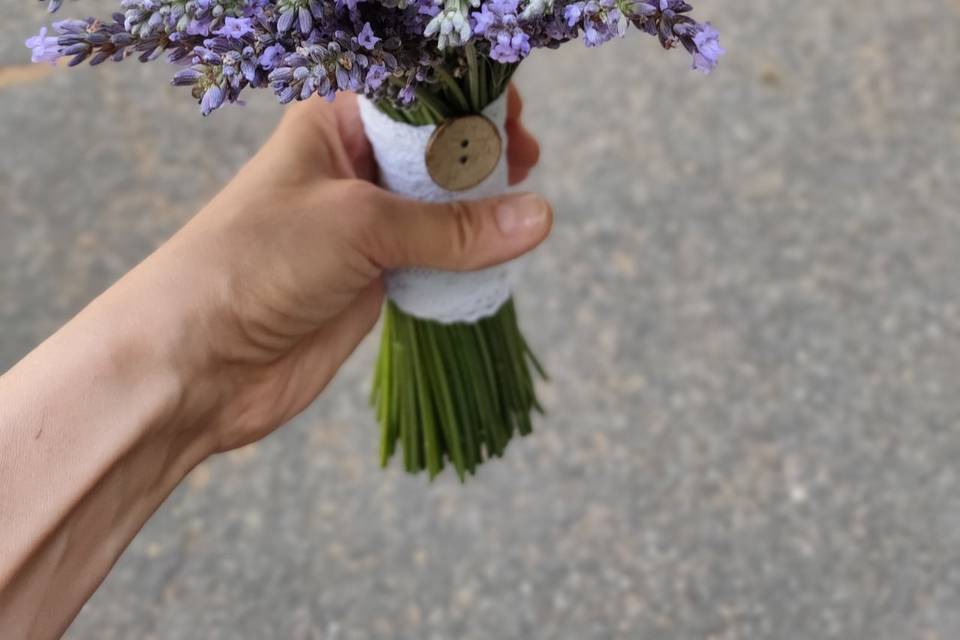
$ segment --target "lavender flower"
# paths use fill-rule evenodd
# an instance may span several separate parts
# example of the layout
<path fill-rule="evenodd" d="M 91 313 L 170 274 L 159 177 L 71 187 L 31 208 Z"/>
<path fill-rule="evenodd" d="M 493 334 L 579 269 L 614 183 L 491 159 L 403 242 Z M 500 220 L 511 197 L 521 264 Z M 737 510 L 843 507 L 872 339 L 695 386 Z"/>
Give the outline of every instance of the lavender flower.
<path fill-rule="evenodd" d="M 588 0 L 569 4 L 564 8 L 564 16 L 569 27 L 582 27 L 585 45 L 589 47 L 596 47 L 608 41 L 614 37 L 623 35 L 626 24 L 626 20 L 613 0 Z"/>
<path fill-rule="evenodd" d="M 201 100 L 201 111 L 204 116 L 207 116 L 222 105 L 225 99 L 225 93 L 218 85 L 211 85 L 204 93 Z"/>
<path fill-rule="evenodd" d="M 405 105 L 409 105 L 416 99 L 416 95 L 415 90 L 412 84 L 408 84 L 399 91 L 398 97 L 401 103 Z"/>
<path fill-rule="evenodd" d="M 192 86 L 198 83 L 203 77 L 202 71 L 192 68 L 187 68 L 177 72 L 172 80 L 172 84 L 176 86 Z"/>
<path fill-rule="evenodd" d="M 704 23 L 697 31 L 693 37 L 693 42 L 697 50 L 693 55 L 693 68 L 701 71 L 708 74 L 717 64 L 720 56 L 724 55 L 725 51 L 719 44 L 719 32 L 708 23 Z"/>
<path fill-rule="evenodd" d="M 268 71 L 273 69 L 279 65 L 284 57 L 288 52 L 280 43 L 271 45 L 264 49 L 259 58 L 259 64 L 261 68 Z"/>
<path fill-rule="evenodd" d="M 32 50 L 32 54 L 31 59 L 33 63 L 46 62 L 55 65 L 57 60 L 63 55 L 57 37 L 47 36 L 48 30 L 46 27 L 41 27 L 39 34 L 26 40 L 25 45 Z"/>
<path fill-rule="evenodd" d="M 504 63 L 516 63 L 528 55 L 530 51 L 529 35 L 520 27 L 518 14 L 518 0 L 489 0 L 481 6 L 480 11 L 473 14 L 473 29 L 476 34 L 484 36 L 491 44 L 490 57 L 494 60 Z"/>
<path fill-rule="evenodd" d="M 380 87 L 387 79 L 389 77 L 389 73 L 385 66 L 378 64 L 373 64 L 368 70 L 366 76 L 365 83 L 367 91 L 372 93 L 377 91 Z"/>
<path fill-rule="evenodd" d="M 219 35 L 238 40 L 249 34 L 253 33 L 252 19 L 248 18 L 240 18 L 226 17 L 223 26 L 213 33 Z"/>
<path fill-rule="evenodd" d="M 365 48 L 369 50 L 373 50 L 377 43 L 380 42 L 380 38 L 375 36 L 369 22 L 366 22 L 357 37 L 359 43 Z"/>
<path fill-rule="evenodd" d="M 440 83 L 461 82 L 467 75 L 468 56 L 464 48 L 469 45 L 473 56 L 487 60 L 487 65 L 503 65 L 503 78 L 535 48 L 552 48 L 579 37 L 591 48 L 623 34 L 628 24 L 655 37 L 668 49 L 682 46 L 692 56 L 692 68 L 708 73 L 723 54 L 718 32 L 708 23 L 699 23 L 689 16 L 692 7 L 683 0 L 117 0 L 120 11 L 107 20 L 86 19 L 55 22 L 52 34 L 46 28 L 26 42 L 34 62 L 54 62 L 66 56 L 70 65 L 122 60 L 134 55 L 145 63 L 165 53 L 168 59 L 182 67 L 172 79 L 176 86 L 189 86 L 204 115 L 239 99 L 245 90 L 270 87 L 282 103 L 318 95 L 331 100 L 337 91 L 358 91 L 400 107 L 413 105 L 422 88 L 432 92 Z M 48 0 L 51 11 L 59 8 L 62 0 Z"/>

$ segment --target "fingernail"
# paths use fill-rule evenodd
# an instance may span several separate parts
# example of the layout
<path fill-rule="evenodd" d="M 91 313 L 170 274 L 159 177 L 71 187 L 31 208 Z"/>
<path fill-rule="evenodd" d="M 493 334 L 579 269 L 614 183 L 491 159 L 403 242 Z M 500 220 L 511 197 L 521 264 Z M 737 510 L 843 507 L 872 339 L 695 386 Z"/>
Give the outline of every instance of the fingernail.
<path fill-rule="evenodd" d="M 511 235 L 524 232 L 542 225 L 547 218 L 548 208 L 546 203 L 540 196 L 530 193 L 507 197 L 497 206 L 496 213 L 497 224 L 502 234 Z"/>

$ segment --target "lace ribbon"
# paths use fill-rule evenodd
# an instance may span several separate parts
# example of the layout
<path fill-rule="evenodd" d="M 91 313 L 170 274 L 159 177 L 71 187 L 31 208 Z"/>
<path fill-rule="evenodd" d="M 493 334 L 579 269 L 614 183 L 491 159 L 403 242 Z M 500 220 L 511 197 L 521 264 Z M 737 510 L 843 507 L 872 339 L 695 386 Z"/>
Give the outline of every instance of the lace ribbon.
<path fill-rule="evenodd" d="M 379 110 L 368 100 L 360 97 L 360 115 L 380 169 L 380 182 L 384 188 L 407 197 L 430 202 L 444 202 L 461 199 L 475 199 L 498 195 L 507 191 L 508 183 L 505 147 L 507 139 L 504 127 L 506 119 L 506 98 L 502 96 L 485 108 L 483 114 L 498 127 L 504 148 L 495 170 L 480 185 L 464 191 L 453 192 L 443 189 L 432 180 L 426 166 L 425 154 L 428 142 L 436 125 L 415 126 L 395 121 Z M 509 280 L 516 261 L 473 272 L 452 272 L 421 268 L 391 270 L 386 277 L 387 295 L 406 313 L 424 319 L 435 320 L 443 323 L 472 322 L 494 314 L 510 296 Z"/>

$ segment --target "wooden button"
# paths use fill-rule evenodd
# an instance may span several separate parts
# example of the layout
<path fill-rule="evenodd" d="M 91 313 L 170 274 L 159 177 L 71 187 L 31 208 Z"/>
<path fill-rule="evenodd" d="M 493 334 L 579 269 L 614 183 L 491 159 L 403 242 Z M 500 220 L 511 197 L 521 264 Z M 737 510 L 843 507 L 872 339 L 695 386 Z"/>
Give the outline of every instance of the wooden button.
<path fill-rule="evenodd" d="M 495 169 L 499 161 L 502 149 L 502 142 L 496 126 L 486 117 L 479 115 L 472 115 L 449 120 L 443 123 L 435 130 L 427 144 L 426 152 L 426 166 L 431 177 L 438 186 L 449 191 L 462 191 L 476 186 L 485 180 Z"/>

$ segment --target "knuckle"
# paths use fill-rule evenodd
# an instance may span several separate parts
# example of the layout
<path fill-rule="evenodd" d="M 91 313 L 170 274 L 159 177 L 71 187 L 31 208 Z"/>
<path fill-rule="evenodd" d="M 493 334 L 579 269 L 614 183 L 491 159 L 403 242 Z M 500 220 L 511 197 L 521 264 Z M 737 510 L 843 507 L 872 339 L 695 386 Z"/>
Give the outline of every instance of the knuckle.
<path fill-rule="evenodd" d="M 336 191 L 331 200 L 336 203 L 334 208 L 342 228 L 359 230 L 373 226 L 378 210 L 377 202 L 379 195 L 379 188 L 371 183 L 357 179 L 339 181 L 336 187 Z"/>
<path fill-rule="evenodd" d="M 327 242 L 341 244 L 367 255 L 372 255 L 381 252 L 378 244 L 383 234 L 379 232 L 380 224 L 378 224 L 380 208 L 377 203 L 379 198 L 379 189 L 374 184 L 358 180 L 340 180 L 329 184 L 318 204 L 319 209 L 328 220 L 324 226 Z"/>
<path fill-rule="evenodd" d="M 340 180 L 341 197 L 345 204 L 359 208 L 372 209 L 372 205 L 377 198 L 380 192 L 380 188 L 370 182 L 359 179 Z"/>
<path fill-rule="evenodd" d="M 397 230 L 398 226 L 392 199 L 388 194 L 372 183 L 358 180 L 347 188 L 347 196 L 343 206 L 344 215 L 350 218 L 349 224 L 345 225 L 349 230 L 350 239 L 353 245 L 378 269 L 394 266 L 404 260 L 403 249 Z"/>

